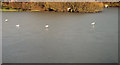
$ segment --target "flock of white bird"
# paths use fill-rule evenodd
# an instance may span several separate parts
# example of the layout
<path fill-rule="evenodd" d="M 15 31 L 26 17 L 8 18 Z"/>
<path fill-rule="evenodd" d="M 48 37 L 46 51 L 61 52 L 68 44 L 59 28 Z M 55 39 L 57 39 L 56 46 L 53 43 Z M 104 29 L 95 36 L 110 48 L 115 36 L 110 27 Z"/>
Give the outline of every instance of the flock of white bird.
<path fill-rule="evenodd" d="M 91 24 L 94 29 L 96 23 L 94 22 L 91 23 Z M 49 27 L 48 23 L 47 25 L 46 23 L 45 28 L 48 29 Z M 19 28 L 20 26 L 21 25 L 17 24 L 16 27 Z M 5 19 L 5 22 L 8 22 L 8 19 Z"/>
<path fill-rule="evenodd" d="M 49 25 L 47 24 L 46 23 L 45 28 L 48 29 Z M 19 28 L 21 26 L 18 24 L 15 26 Z M 8 22 L 8 19 L 5 19 L 5 22 Z"/>

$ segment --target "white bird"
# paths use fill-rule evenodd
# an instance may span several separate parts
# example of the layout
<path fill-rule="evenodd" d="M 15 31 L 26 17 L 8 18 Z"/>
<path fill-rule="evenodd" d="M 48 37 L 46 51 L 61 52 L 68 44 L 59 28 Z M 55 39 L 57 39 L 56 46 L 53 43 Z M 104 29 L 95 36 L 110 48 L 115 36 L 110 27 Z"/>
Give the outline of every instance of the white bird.
<path fill-rule="evenodd" d="M 45 26 L 45 30 L 48 30 L 49 25 L 47 23 Z"/>
<path fill-rule="evenodd" d="M 94 22 L 92 23 L 91 24 L 93 28 L 94 28 L 94 27 L 96 23 Z"/>
<path fill-rule="evenodd" d="M 5 22 L 9 21 L 7 20 L 9 19 L 5 19 Z"/>
<path fill-rule="evenodd" d="M 45 27 L 46 28 L 48 28 L 50 26 L 46 24 Z"/>
<path fill-rule="evenodd" d="M 15 26 L 19 28 L 21 26 L 18 24 Z"/>
<path fill-rule="evenodd" d="M 108 8 L 108 5 L 106 3 L 105 7 Z"/>
<path fill-rule="evenodd" d="M 70 10 L 72 8 L 67 8 L 67 10 Z"/>

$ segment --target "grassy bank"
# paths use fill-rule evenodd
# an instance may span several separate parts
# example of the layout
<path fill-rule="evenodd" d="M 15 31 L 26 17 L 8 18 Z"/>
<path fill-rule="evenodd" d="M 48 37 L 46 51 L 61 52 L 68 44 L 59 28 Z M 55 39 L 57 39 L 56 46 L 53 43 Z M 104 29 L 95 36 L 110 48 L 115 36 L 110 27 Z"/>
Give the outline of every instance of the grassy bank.
<path fill-rule="evenodd" d="M 103 3 L 91 2 L 3 2 L 2 5 L 2 11 L 48 11 L 63 12 L 95 12 L 102 11 L 103 7 Z"/>
<path fill-rule="evenodd" d="M 120 5 L 120 3 L 116 2 L 118 3 L 111 2 L 113 3 L 109 2 L 100 3 L 96 2 L 9 2 L 11 3 L 7 2 L 3 2 L 2 5 L 2 9 L 0 9 L 0 11 L 48 11 L 63 12 L 97 12 L 102 11 L 104 6 L 107 5 L 109 6 L 107 7 L 119 7 Z"/>

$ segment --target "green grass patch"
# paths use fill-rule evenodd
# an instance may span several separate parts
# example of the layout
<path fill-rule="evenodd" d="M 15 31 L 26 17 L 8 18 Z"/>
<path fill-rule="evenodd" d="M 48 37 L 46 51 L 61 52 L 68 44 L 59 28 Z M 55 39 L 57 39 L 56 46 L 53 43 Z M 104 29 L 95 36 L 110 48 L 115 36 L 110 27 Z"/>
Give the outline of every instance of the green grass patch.
<path fill-rule="evenodd" d="M 13 9 L 0 9 L 0 11 L 17 11 L 19 10 Z"/>

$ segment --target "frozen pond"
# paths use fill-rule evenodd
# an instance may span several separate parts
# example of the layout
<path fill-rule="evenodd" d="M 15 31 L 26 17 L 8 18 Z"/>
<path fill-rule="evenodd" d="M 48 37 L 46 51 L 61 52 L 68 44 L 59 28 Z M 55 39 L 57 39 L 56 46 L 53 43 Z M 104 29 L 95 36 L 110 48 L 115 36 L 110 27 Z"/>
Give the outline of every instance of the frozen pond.
<path fill-rule="evenodd" d="M 100 13 L 67 13 L 47 12 L 2 12 L 3 22 L 3 48 L 3 63 L 117 63 L 118 61 L 118 8 L 106 8 Z M 96 22 L 94 30 L 91 25 L 92 22 Z M 45 26 L 48 23 L 49 27 L 46 31 Z M 4 21 L 7 17 L 8 21 L 4 23 Z"/>

